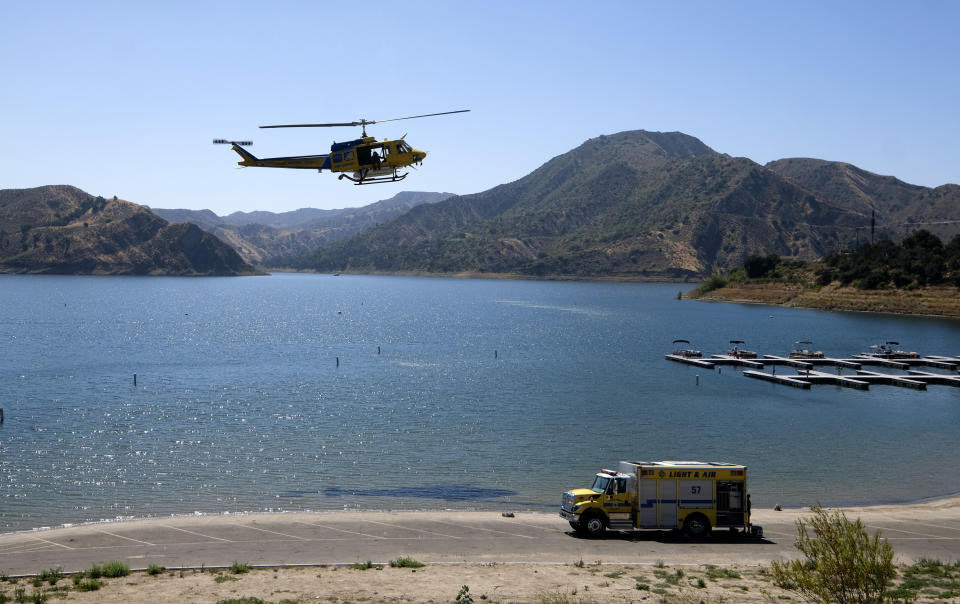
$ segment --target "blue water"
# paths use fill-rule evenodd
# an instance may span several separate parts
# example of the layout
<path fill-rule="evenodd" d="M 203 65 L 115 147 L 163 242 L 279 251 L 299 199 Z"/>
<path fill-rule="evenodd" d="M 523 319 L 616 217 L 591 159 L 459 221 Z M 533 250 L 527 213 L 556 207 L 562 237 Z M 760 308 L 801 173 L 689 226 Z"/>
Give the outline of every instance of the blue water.
<path fill-rule="evenodd" d="M 741 339 L 760 353 L 785 354 L 796 340 L 809 339 L 830 356 L 848 356 L 882 340 L 899 340 L 907 349 L 943 355 L 960 355 L 960 321 L 676 300 L 679 284 L 586 283 L 281 274 L 246 278 L 179 278 L 0 276 L 0 404 L 7 420 L 0 427 L 0 531 L 120 517 L 275 510 L 474 508 L 551 510 L 564 489 L 590 484 L 594 472 L 622 460 L 700 459 L 748 464 L 754 506 L 904 502 L 960 492 L 960 388 L 932 385 L 925 393 L 884 385 L 863 392 L 826 386 L 803 391 L 745 378 L 731 367 L 716 372 L 664 361 L 674 338 L 687 338 L 707 353 L 724 352 L 730 339 Z"/>

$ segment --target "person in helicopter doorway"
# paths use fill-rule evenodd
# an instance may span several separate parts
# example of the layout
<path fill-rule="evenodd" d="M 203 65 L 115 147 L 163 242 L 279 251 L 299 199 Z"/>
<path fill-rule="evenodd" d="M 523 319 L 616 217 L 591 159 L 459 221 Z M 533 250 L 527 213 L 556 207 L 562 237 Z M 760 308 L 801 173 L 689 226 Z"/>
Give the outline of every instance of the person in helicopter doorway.
<path fill-rule="evenodd" d="M 371 154 L 371 159 L 372 165 L 374 170 L 379 170 L 381 166 L 381 159 L 379 155 L 375 149 Z"/>

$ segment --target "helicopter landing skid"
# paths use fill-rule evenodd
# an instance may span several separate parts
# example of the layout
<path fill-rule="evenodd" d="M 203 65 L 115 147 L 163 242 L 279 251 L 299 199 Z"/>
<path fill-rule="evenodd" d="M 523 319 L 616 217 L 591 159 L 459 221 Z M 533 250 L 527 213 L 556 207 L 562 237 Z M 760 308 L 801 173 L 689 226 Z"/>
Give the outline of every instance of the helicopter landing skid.
<path fill-rule="evenodd" d="M 404 179 L 409 174 L 407 173 L 399 174 L 395 173 L 389 176 L 370 176 L 366 177 L 362 176 L 358 178 L 347 174 L 343 174 L 339 175 L 338 179 L 343 179 L 345 178 L 351 181 L 356 185 L 362 185 L 386 183 L 393 182 L 397 182 Z"/>

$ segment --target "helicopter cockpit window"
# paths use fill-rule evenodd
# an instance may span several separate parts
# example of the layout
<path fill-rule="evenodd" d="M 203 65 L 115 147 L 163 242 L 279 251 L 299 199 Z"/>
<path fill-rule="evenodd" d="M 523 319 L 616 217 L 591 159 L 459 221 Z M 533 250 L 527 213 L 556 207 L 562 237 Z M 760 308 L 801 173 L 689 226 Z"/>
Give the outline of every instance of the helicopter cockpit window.
<path fill-rule="evenodd" d="M 343 160 L 347 161 L 351 160 L 353 157 L 353 153 L 352 151 L 348 151 L 344 153 Z"/>
<path fill-rule="evenodd" d="M 340 153 L 335 153 L 334 155 L 333 153 L 332 161 L 334 162 L 338 162 L 342 161 L 342 154 Z"/>

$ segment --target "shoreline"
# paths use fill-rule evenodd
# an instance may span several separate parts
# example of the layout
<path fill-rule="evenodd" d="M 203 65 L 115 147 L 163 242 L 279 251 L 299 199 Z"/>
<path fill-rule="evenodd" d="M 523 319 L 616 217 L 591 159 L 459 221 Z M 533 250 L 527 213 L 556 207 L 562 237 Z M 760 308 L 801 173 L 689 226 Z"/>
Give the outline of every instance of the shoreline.
<path fill-rule="evenodd" d="M 339 276 L 343 275 L 354 276 L 414 277 L 435 278 L 470 279 L 488 279 L 538 281 L 601 282 L 646 283 L 671 283 L 691 285 L 703 282 L 704 278 L 677 278 L 666 276 L 602 275 L 589 276 L 577 275 L 529 275 L 517 273 L 499 273 L 468 271 L 463 271 L 452 273 L 438 273 L 426 271 L 410 271 L 388 272 L 373 271 L 359 272 L 341 271 L 335 272 L 315 270 L 303 270 L 263 267 L 268 274 L 309 274 Z"/>
<path fill-rule="evenodd" d="M 753 304 L 834 312 L 856 312 L 903 317 L 911 316 L 954 319 L 960 318 L 960 305 L 957 301 L 960 289 L 950 286 L 935 286 L 914 290 L 861 290 L 851 287 L 839 287 L 831 285 L 816 289 L 794 284 L 778 283 L 745 283 L 726 286 L 700 294 L 695 289 L 685 293 L 682 298 L 699 301 Z"/>
<path fill-rule="evenodd" d="M 330 516 L 376 514 L 450 514 L 490 514 L 511 513 L 544 517 L 558 515 L 557 510 L 528 510 L 518 511 L 517 507 L 505 505 L 498 509 L 456 508 L 377 509 L 373 508 L 341 509 L 309 509 L 297 510 L 196 512 L 164 515 L 117 517 L 41 526 L 7 531 L 0 530 L 0 537 L 15 535 L 106 525 L 131 525 L 168 520 L 248 518 L 254 517 L 279 518 L 300 515 Z M 930 497 L 908 502 L 896 503 L 879 503 L 856 505 L 822 506 L 826 509 L 872 512 L 892 510 L 943 508 L 960 508 L 960 492 L 946 495 Z M 756 508 L 751 512 L 753 516 L 765 517 L 768 512 L 772 514 L 801 514 L 810 510 L 810 506 L 781 506 L 780 510 Z"/>

